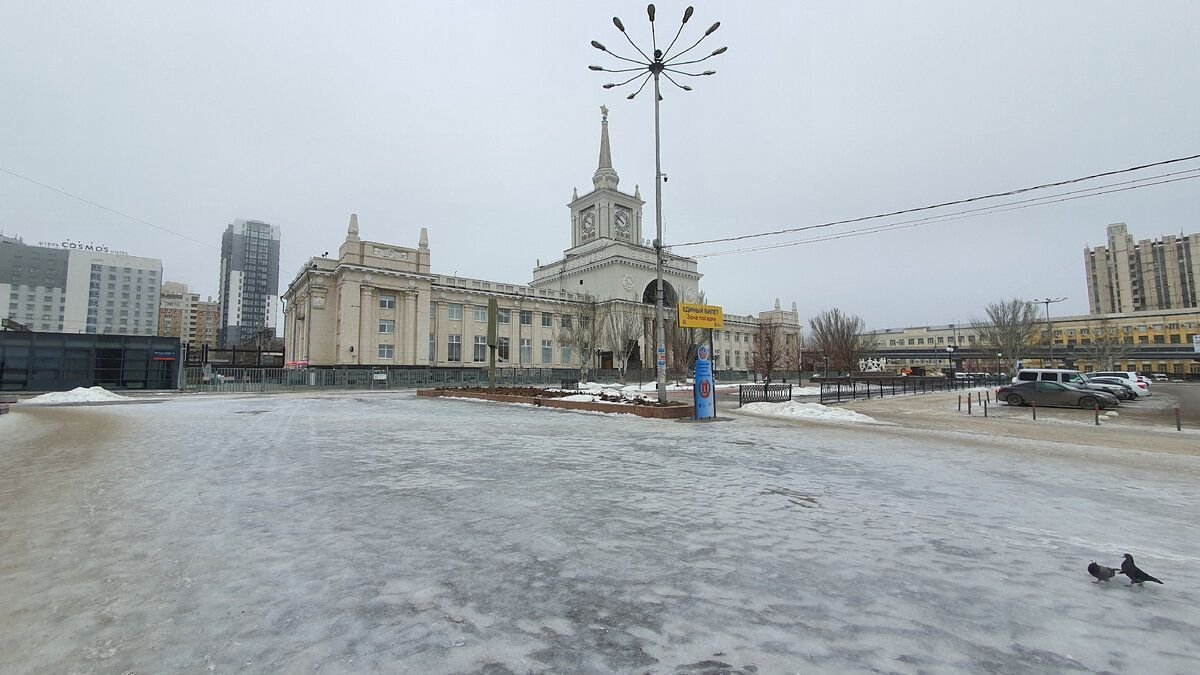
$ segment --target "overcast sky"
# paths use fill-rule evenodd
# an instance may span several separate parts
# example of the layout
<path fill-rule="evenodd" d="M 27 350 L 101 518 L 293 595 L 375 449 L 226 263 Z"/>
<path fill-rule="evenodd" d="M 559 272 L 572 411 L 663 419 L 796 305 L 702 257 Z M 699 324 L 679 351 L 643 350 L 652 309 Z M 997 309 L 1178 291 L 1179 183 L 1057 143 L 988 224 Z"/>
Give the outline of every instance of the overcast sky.
<path fill-rule="evenodd" d="M 571 190 L 589 191 L 597 160 L 600 104 L 609 106 L 613 160 L 624 190 L 642 187 L 648 231 L 653 225 L 653 100 L 601 88 L 612 76 L 588 71 L 588 64 L 616 64 L 588 45 L 593 38 L 628 53 L 610 19 L 615 11 L 639 43 L 649 40 L 644 4 L 552 2 L 6 2 L 0 24 L 0 167 L 206 243 L 163 232 L 0 172 L 0 230 L 28 241 L 77 239 L 163 260 L 164 276 L 216 296 L 221 232 L 234 218 L 262 219 L 282 227 L 281 284 L 289 282 L 305 258 L 338 249 L 351 211 L 359 214 L 363 238 L 415 247 L 421 226 L 429 227 L 434 272 L 526 284 L 536 260 L 554 261 L 568 245 Z M 695 91 L 664 90 L 662 117 L 665 240 L 668 244 L 802 226 L 962 198 L 1200 153 L 1200 2 L 698 2 L 687 36 L 722 21 L 704 48 L 730 47 L 710 62 L 718 75 L 694 80 Z M 870 235 L 699 260 L 708 301 L 741 315 L 796 301 L 803 319 L 832 306 L 860 315 L 874 328 L 967 321 L 992 300 L 1066 295 L 1055 314 L 1087 313 L 1083 247 L 1104 244 L 1106 224 L 1125 221 L 1136 239 L 1200 230 L 1200 179 Z M 845 231 L 862 224 L 732 244 L 675 249 L 690 255 Z M 686 4 L 658 3 L 659 26 L 672 34 Z M 1195 160 L 1160 172 L 1200 167 Z"/>

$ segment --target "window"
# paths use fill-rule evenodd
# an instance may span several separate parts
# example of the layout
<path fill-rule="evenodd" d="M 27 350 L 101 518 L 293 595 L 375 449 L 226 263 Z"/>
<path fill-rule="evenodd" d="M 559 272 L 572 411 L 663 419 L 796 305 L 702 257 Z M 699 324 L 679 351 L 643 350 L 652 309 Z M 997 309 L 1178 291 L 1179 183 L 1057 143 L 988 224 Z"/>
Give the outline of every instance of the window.
<path fill-rule="evenodd" d="M 532 351 L 531 340 L 528 338 L 522 338 L 520 341 L 520 363 L 524 364 L 528 364 L 532 362 Z"/>
<path fill-rule="evenodd" d="M 481 363 L 485 362 L 487 359 L 487 352 L 488 348 L 486 342 L 486 336 L 474 336 L 474 345 L 473 358 L 474 362 Z"/>
<path fill-rule="evenodd" d="M 431 301 L 429 305 L 429 319 L 436 319 L 436 302 Z"/>
<path fill-rule="evenodd" d="M 943 336 L 939 336 L 937 339 L 937 343 L 939 344 L 943 344 L 944 342 L 944 338 Z"/>
<path fill-rule="evenodd" d="M 459 303 L 450 303 L 448 307 L 448 318 L 451 320 L 461 320 L 463 313 L 463 306 Z"/>
<path fill-rule="evenodd" d="M 378 359 L 394 359 L 394 345 L 390 344 L 378 344 Z"/>
<path fill-rule="evenodd" d="M 541 360 L 542 364 L 551 364 L 553 361 L 553 349 L 551 340 L 542 340 L 541 345 Z M 543 318 L 549 315 L 543 314 Z"/>
<path fill-rule="evenodd" d="M 433 333 L 429 335 L 428 359 L 431 364 L 436 363 L 436 337 Z"/>
<path fill-rule="evenodd" d="M 919 345 L 921 345 L 925 344 L 925 339 L 923 338 L 918 338 L 917 341 Z"/>
<path fill-rule="evenodd" d="M 448 336 L 448 345 L 447 360 L 451 362 L 462 362 L 461 335 L 452 334 Z"/>
<path fill-rule="evenodd" d="M 545 312 L 541 313 L 541 327 L 548 328 L 553 326 L 553 314 Z M 549 360 L 545 361 L 549 363 Z"/>
<path fill-rule="evenodd" d="M 741 355 L 740 351 L 735 351 L 734 353 L 735 357 L 735 366 L 737 367 L 741 367 Z"/>
<path fill-rule="evenodd" d="M 396 305 L 396 296 L 391 294 L 382 294 L 379 299 L 379 309 L 395 309 Z"/>
<path fill-rule="evenodd" d="M 487 316 L 487 306 L 476 305 L 474 308 L 474 320 L 477 322 L 486 322 L 488 317 Z"/>
<path fill-rule="evenodd" d="M 561 318 L 561 327 L 567 329 L 571 328 L 572 323 L 572 319 L 570 315 L 563 315 Z M 565 360 L 565 362 L 569 362 L 569 360 Z"/>
<path fill-rule="evenodd" d="M 526 326 L 532 325 L 532 311 L 528 310 L 520 310 L 519 318 L 520 324 Z"/>
<path fill-rule="evenodd" d="M 381 319 L 379 322 L 379 334 L 395 334 L 395 321 L 388 319 Z"/>
<path fill-rule="evenodd" d="M 564 364 L 570 364 L 572 356 L 571 348 L 568 346 L 563 346 L 561 349 L 561 362 Z"/>
<path fill-rule="evenodd" d="M 509 360 L 510 349 L 509 351 L 509 338 L 503 337 L 497 339 L 497 361 L 506 362 Z"/>
<path fill-rule="evenodd" d="M 497 322 L 500 324 L 510 324 L 510 310 L 506 309 L 498 309 L 497 316 Z"/>

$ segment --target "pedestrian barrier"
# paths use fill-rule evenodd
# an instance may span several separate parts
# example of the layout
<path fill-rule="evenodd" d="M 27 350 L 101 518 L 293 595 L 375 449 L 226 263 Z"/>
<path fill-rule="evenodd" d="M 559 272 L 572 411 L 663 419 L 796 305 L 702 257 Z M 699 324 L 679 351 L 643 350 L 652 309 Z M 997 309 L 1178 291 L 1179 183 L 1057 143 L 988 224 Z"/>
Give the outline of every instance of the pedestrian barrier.
<path fill-rule="evenodd" d="M 783 402 L 792 400 L 792 384 L 763 384 L 747 384 L 739 386 L 739 409 L 744 403 L 759 402 Z"/>
<path fill-rule="evenodd" d="M 943 391 L 964 390 L 980 386 L 993 386 L 1008 382 L 1006 378 L 963 378 L 907 376 L 903 377 L 877 377 L 851 377 L 822 379 L 820 383 L 820 394 L 819 399 L 821 403 L 900 395 L 919 394 Z"/>

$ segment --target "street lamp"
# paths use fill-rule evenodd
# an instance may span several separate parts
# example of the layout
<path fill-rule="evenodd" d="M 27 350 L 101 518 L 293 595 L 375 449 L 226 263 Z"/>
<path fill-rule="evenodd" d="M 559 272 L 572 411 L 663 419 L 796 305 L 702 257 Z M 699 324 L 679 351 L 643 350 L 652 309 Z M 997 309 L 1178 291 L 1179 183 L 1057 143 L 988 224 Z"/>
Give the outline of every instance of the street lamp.
<path fill-rule="evenodd" d="M 626 98 L 633 100 L 652 78 L 654 85 L 654 118 L 656 169 L 656 237 L 653 242 L 656 255 L 656 314 L 655 319 L 658 399 L 661 404 L 667 402 L 665 357 L 666 353 L 664 320 L 662 207 L 662 185 L 665 180 L 661 170 L 660 104 L 662 98 L 660 90 L 660 75 L 685 92 L 693 87 L 680 84 L 670 75 L 697 77 L 714 75 L 716 71 L 688 72 L 679 69 L 680 66 L 696 64 L 725 52 L 728 48 L 722 47 L 701 58 L 683 61 L 679 60 L 719 28 L 720 22 L 713 23 L 693 45 L 675 54 L 670 53 L 694 10 L 691 6 L 687 7 L 676 35 L 665 50 L 658 49 L 655 28 L 655 6 L 649 3 L 647 10 L 652 36 L 652 57 L 634 43 L 618 17 L 613 17 L 613 23 L 643 60 L 621 56 L 609 50 L 601 42 L 591 41 L 591 46 L 637 67 L 611 69 L 595 65 L 589 66 L 589 70 L 613 73 L 636 73 L 622 82 L 603 84 L 604 89 L 620 87 L 641 79 L 640 86 Z"/>
<path fill-rule="evenodd" d="M 1001 364 L 1002 352 L 996 352 L 997 368 L 996 372 L 997 378 L 997 383 L 1000 384 L 1001 382 Z"/>
<path fill-rule="evenodd" d="M 1053 368 L 1053 343 L 1054 345 L 1052 326 L 1050 322 L 1049 304 L 1065 301 L 1066 297 L 1036 299 L 1032 301 L 1046 305 L 1046 312 L 1047 334 L 1049 346 L 1049 367 Z"/>
<path fill-rule="evenodd" d="M 948 358 L 948 365 L 950 373 L 949 373 L 952 377 L 954 372 L 953 358 L 953 354 L 955 350 L 955 346 L 946 346 L 946 350 Z"/>

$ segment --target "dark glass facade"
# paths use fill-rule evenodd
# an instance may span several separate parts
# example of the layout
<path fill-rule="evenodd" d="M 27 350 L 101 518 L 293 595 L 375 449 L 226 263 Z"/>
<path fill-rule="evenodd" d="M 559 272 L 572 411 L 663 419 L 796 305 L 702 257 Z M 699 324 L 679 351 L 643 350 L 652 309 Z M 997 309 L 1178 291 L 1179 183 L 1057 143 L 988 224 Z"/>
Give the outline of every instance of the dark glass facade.
<path fill-rule="evenodd" d="M 0 332 L 0 391 L 64 391 L 79 387 L 101 386 L 107 389 L 177 389 L 180 347 L 178 338 L 165 337 L 28 332 Z"/>

